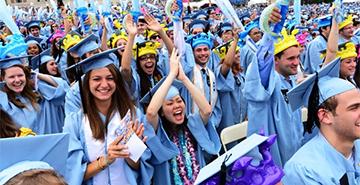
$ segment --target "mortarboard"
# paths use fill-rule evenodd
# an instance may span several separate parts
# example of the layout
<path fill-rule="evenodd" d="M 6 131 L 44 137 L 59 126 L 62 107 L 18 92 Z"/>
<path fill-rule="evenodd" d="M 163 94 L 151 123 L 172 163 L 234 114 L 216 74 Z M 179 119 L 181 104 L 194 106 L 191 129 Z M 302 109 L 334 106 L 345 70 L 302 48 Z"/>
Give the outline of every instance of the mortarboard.
<path fill-rule="evenodd" d="M 316 19 L 315 20 L 316 24 L 317 22 L 318 28 L 329 26 L 331 25 L 332 17 L 331 15 L 327 15 L 320 17 Z"/>
<path fill-rule="evenodd" d="M 338 58 L 333 61 L 322 68 L 321 68 L 317 74 L 313 74 L 308 77 L 301 83 L 289 91 L 287 95 L 288 95 L 290 105 L 293 110 L 297 110 L 299 108 L 303 105 L 307 107 L 310 95 L 315 83 L 316 78 L 318 78 L 319 96 L 319 100 L 318 105 L 322 104 L 325 101 L 329 98 L 336 95 L 355 88 L 355 86 L 348 81 L 339 78 L 340 68 L 340 58 Z"/>
<path fill-rule="evenodd" d="M 71 31 L 63 37 L 58 41 L 58 45 L 60 46 L 66 51 L 70 48 L 76 44 L 81 41 L 81 34 L 77 33 L 79 32 L 73 31 Z"/>
<path fill-rule="evenodd" d="M 276 166 L 272 160 L 271 156 L 268 151 L 270 146 L 275 142 L 276 136 L 274 135 L 267 137 L 256 134 L 253 134 L 235 146 L 201 169 L 194 184 L 219 184 L 226 183 L 220 181 L 227 181 L 226 184 L 275 184 L 279 182 L 284 175 L 282 169 Z M 258 165 L 252 165 L 252 161 L 261 160 L 256 158 L 250 157 L 249 152 L 258 147 L 263 158 Z M 221 179 L 223 174 L 225 178 Z"/>
<path fill-rule="evenodd" d="M 352 15 L 349 15 L 346 19 L 339 24 L 339 30 L 340 30 L 346 26 L 352 24 L 353 24 L 353 19 Z"/>
<path fill-rule="evenodd" d="M 213 45 L 213 40 L 211 36 L 211 35 L 204 33 L 199 33 L 196 35 L 190 35 L 187 41 L 186 39 L 186 42 L 191 43 L 189 44 L 193 47 L 191 48 L 195 48 L 200 45 L 206 45 L 210 48 L 208 49 L 212 49 Z"/>
<path fill-rule="evenodd" d="M 192 19 L 207 19 L 208 14 L 204 11 L 200 11 L 202 10 L 199 11 L 192 16 Z"/>
<path fill-rule="evenodd" d="M 353 57 L 357 57 L 356 47 L 354 43 L 353 42 L 345 41 L 347 42 L 339 43 L 338 45 L 338 49 L 336 53 L 336 57 L 340 57 L 342 59 L 340 60 Z M 326 48 L 320 50 L 321 55 L 319 56 L 322 58 L 324 58 L 326 54 Z"/>
<path fill-rule="evenodd" d="M 33 20 L 29 22 L 25 25 L 28 29 L 29 29 L 33 27 L 38 27 L 40 29 L 41 28 L 40 25 L 40 21 L 38 20 Z"/>
<path fill-rule="evenodd" d="M 192 21 L 189 25 L 189 30 L 191 31 L 196 28 L 202 28 L 204 31 L 208 26 L 208 22 L 203 20 L 196 19 Z"/>
<path fill-rule="evenodd" d="M 27 63 L 27 60 L 29 56 L 27 55 L 25 56 L 13 57 L 2 59 L 0 61 L 0 69 L 6 69 L 16 65 L 23 65 Z"/>
<path fill-rule="evenodd" d="M 80 57 L 84 55 L 86 53 L 94 50 L 99 48 L 99 46 L 97 42 L 99 38 L 96 35 L 92 34 L 83 39 L 75 45 L 68 49 L 69 52 L 73 52 L 77 54 Z"/>
<path fill-rule="evenodd" d="M 49 49 L 45 50 L 41 53 L 40 54 L 35 56 L 31 58 L 31 68 L 34 70 L 38 68 L 43 64 L 51 60 L 55 60 L 54 59 L 50 54 L 50 47 Z"/>
<path fill-rule="evenodd" d="M 223 23 L 220 25 L 220 33 L 219 31 L 220 35 L 225 32 L 231 30 L 233 30 L 233 27 L 231 23 L 227 22 Z"/>
<path fill-rule="evenodd" d="M 8 138 L 0 139 L 0 150 L 4 152 L 0 152 L 0 184 L 3 184 L 16 175 L 26 170 L 42 168 L 43 169 L 51 169 L 50 166 L 61 175 L 66 176 L 66 162 L 68 153 L 69 135 L 62 133 L 57 134 L 53 134 L 24 137 Z"/>
<path fill-rule="evenodd" d="M 185 22 L 190 22 L 191 21 L 191 17 L 189 16 L 184 16 L 182 20 L 185 24 Z"/>
<path fill-rule="evenodd" d="M 40 46 L 40 44 L 43 40 L 43 39 L 39 37 L 35 37 L 30 35 L 25 38 L 25 42 L 28 44 L 36 44 Z"/>
<path fill-rule="evenodd" d="M 159 47 L 160 43 L 151 41 L 143 41 L 145 42 L 136 43 L 133 48 L 133 55 L 135 59 L 136 59 L 144 55 L 148 54 L 152 54 L 157 55 L 157 50 Z"/>
<path fill-rule="evenodd" d="M 149 104 L 153 96 L 163 83 L 165 80 L 167 76 L 165 76 L 153 87 L 141 98 L 140 103 L 145 104 Z M 179 91 L 180 88 L 184 86 L 183 85 L 181 81 L 175 79 L 172 84 L 168 91 L 167 96 L 166 94 L 165 100 L 169 100 L 175 96 L 180 94 Z"/>

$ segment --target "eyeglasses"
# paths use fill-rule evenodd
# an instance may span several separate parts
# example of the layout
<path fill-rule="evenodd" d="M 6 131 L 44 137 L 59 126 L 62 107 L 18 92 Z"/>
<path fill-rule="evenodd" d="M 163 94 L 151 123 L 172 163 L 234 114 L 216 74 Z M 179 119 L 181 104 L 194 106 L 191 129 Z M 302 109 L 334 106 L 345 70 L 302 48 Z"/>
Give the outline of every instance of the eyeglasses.
<path fill-rule="evenodd" d="M 154 35 L 150 37 L 151 40 L 155 40 L 160 39 L 160 36 L 158 35 Z"/>
<path fill-rule="evenodd" d="M 139 58 L 140 61 L 146 61 L 150 59 L 151 60 L 155 59 L 156 56 L 153 54 L 146 54 L 148 55 L 144 55 L 140 57 Z"/>

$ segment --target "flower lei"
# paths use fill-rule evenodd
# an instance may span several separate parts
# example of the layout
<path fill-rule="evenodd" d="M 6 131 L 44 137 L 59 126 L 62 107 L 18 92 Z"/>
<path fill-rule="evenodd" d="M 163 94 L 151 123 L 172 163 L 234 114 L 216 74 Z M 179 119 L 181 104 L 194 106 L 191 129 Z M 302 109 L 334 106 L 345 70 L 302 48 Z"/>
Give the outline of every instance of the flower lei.
<path fill-rule="evenodd" d="M 197 161 L 194 147 L 191 139 L 190 134 L 186 128 L 183 132 L 182 128 L 178 133 L 173 133 L 172 135 L 173 141 L 179 150 L 180 150 L 180 154 L 175 157 L 171 160 L 171 164 L 173 175 L 175 185 L 190 185 L 194 183 L 200 169 L 200 167 Z"/>

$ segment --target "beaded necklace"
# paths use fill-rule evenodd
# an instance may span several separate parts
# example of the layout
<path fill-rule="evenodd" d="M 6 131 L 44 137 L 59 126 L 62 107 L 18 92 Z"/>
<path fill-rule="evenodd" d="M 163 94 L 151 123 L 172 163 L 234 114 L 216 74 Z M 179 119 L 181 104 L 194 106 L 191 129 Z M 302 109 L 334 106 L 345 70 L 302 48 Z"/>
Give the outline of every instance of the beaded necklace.
<path fill-rule="evenodd" d="M 175 185 L 190 185 L 194 183 L 197 176 L 200 168 L 198 163 L 196 157 L 194 146 L 189 132 L 186 128 L 184 129 L 180 129 L 177 133 L 173 131 L 172 137 L 173 141 L 177 147 L 180 151 L 180 154 L 173 158 L 171 161 L 172 172 Z"/>

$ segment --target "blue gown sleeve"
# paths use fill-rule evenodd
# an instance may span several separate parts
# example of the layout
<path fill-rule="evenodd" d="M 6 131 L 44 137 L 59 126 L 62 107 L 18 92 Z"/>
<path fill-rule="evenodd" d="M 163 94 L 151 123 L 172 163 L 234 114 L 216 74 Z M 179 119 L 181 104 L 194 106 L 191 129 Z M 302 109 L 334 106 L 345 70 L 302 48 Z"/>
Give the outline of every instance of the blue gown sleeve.
<path fill-rule="evenodd" d="M 209 119 L 209 123 L 210 123 L 216 127 L 216 129 L 219 125 L 221 121 L 222 116 L 222 112 L 220 98 L 218 97 L 215 105 L 212 111 L 212 113 Z"/>
<path fill-rule="evenodd" d="M 190 131 L 196 140 L 197 142 L 207 153 L 215 155 L 220 151 L 220 147 L 221 147 L 219 136 L 213 124 L 209 123 L 205 125 L 201 118 L 200 114 L 198 113 L 194 113 L 196 114 L 190 114 L 188 117 L 188 121 L 187 125 Z"/>
<path fill-rule="evenodd" d="M 65 106 L 64 104 L 65 115 L 67 115 L 73 112 L 78 112 L 81 108 L 81 100 L 79 88 L 79 83 L 77 82 L 72 86 L 71 87 L 67 93 L 66 91 L 65 100 Z"/>
<path fill-rule="evenodd" d="M 235 79 L 232 74 L 231 69 L 228 72 L 226 76 L 224 76 L 221 72 L 221 66 L 224 64 L 220 64 L 217 68 L 215 72 L 216 79 L 217 85 L 217 87 L 216 87 L 219 92 L 230 92 L 234 90 L 235 89 L 234 85 L 235 83 Z"/>
<path fill-rule="evenodd" d="M 51 77 L 57 84 L 59 86 L 55 87 L 41 80 L 38 80 L 38 90 L 44 98 L 48 101 L 50 101 L 56 105 L 62 105 L 64 102 L 64 100 L 66 92 L 67 91 L 69 90 L 69 86 L 68 85 L 63 79 L 55 77 Z"/>
<path fill-rule="evenodd" d="M 67 52 L 63 52 L 59 61 L 58 68 L 60 72 L 61 76 L 61 78 L 63 78 L 66 82 L 70 84 L 69 80 L 68 79 L 66 74 L 67 62 Z"/>
<path fill-rule="evenodd" d="M 316 172 L 308 170 L 306 167 L 300 164 L 296 164 L 290 163 L 292 164 L 287 163 L 289 164 L 286 164 L 284 169 L 285 173 L 285 175 L 282 180 L 283 185 L 294 185 L 292 184 L 301 185 L 320 185 L 324 183 L 325 181 L 318 178 L 316 177 L 321 177 L 321 175 L 316 173 Z M 328 179 L 329 181 L 331 180 L 329 179 Z"/>
<path fill-rule="evenodd" d="M 185 46 L 185 55 L 181 56 L 181 63 L 185 74 L 187 74 L 191 73 L 193 69 L 193 68 L 195 65 L 195 61 L 192 48 L 189 44 L 186 43 Z M 188 75 L 186 76 L 190 77 Z"/>
<path fill-rule="evenodd" d="M 8 97 L 6 93 L 0 90 L 0 108 L 1 108 L 6 111 L 9 111 L 10 107 L 9 100 L 8 102 Z"/>
<path fill-rule="evenodd" d="M 264 38 L 261 40 L 260 45 L 257 52 L 258 62 L 259 71 L 260 75 L 261 83 L 264 87 L 265 89 L 268 87 L 269 83 L 269 76 L 271 72 L 274 61 L 273 52 L 274 54 L 274 45 L 273 40 L 270 35 L 266 34 L 265 34 Z"/>
<path fill-rule="evenodd" d="M 77 113 L 73 113 L 65 118 L 65 122 L 63 130 L 64 133 L 69 133 L 70 136 L 69 143 L 68 155 L 66 167 L 67 172 L 66 183 L 74 185 L 78 185 L 82 184 L 87 165 L 87 161 L 84 152 L 83 144 L 81 140 L 80 131 L 81 133 L 80 127 L 80 123 L 82 123 L 81 118 L 82 118 L 82 114 L 83 113 L 79 112 Z"/>

